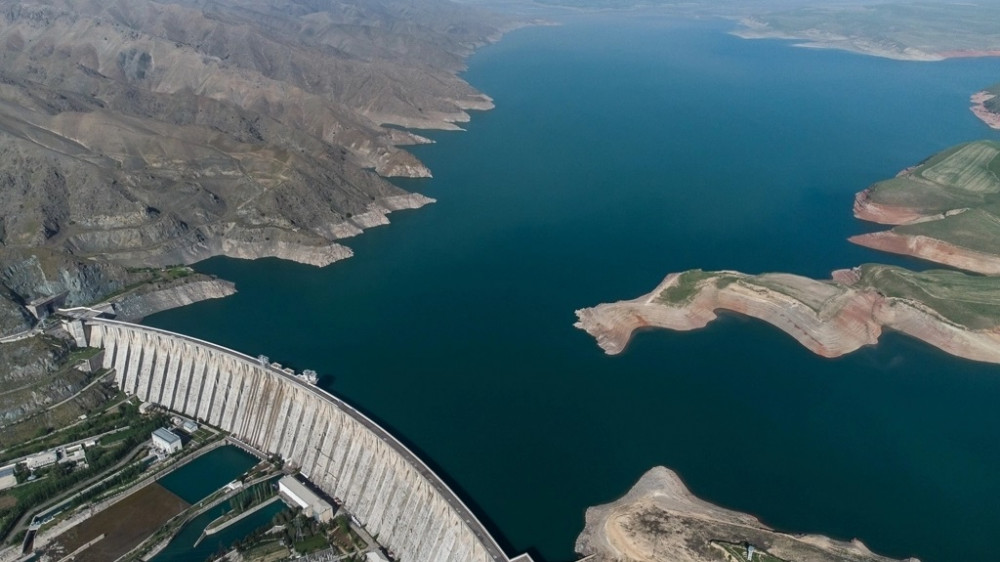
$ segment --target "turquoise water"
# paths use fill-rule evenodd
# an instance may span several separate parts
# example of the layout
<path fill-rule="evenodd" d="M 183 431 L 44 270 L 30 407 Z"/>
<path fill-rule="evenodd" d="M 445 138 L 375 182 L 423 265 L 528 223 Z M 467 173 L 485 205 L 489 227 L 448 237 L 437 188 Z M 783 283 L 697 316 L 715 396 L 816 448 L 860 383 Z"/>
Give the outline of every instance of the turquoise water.
<path fill-rule="evenodd" d="M 147 322 L 323 374 L 323 384 L 388 425 L 448 477 L 514 553 L 530 549 L 548 562 L 570 560 L 586 507 L 616 499 L 649 467 L 660 464 L 676 469 L 696 494 L 712 502 L 752 513 L 779 529 L 861 539 L 877 552 L 932 561 L 992 559 L 1000 517 L 1000 414 L 1000 368 L 959 360 L 892 334 L 881 345 L 834 361 L 816 357 L 768 325 L 730 316 L 696 333 L 643 332 L 621 357 L 605 357 L 587 334 L 573 328 L 574 309 L 646 293 L 668 272 L 696 267 L 789 272 L 824 277 L 832 270 L 875 260 L 925 268 L 921 263 L 879 254 L 844 242 L 847 236 L 873 228 L 851 218 L 853 193 L 956 142 L 996 136 L 968 112 L 968 95 L 1000 77 L 996 60 L 907 63 L 730 37 L 722 24 L 622 18 L 568 20 L 564 26 L 520 30 L 472 57 L 466 78 L 497 101 L 496 110 L 474 116 L 465 133 L 431 133 L 437 144 L 413 150 L 434 171 L 436 179 L 400 182 L 439 201 L 423 210 L 392 215 L 393 224 L 348 241 L 357 256 L 323 269 L 276 261 L 208 260 L 197 268 L 237 282 L 237 296 L 156 315 Z"/>
<path fill-rule="evenodd" d="M 183 528 L 168 546 L 154 557 L 150 562 L 200 562 L 221 551 L 225 551 L 236 542 L 247 536 L 259 527 L 267 525 L 276 514 L 286 507 L 279 501 L 266 506 L 218 533 L 208 536 L 195 548 L 194 544 L 206 526 L 227 511 L 228 507 L 224 504 L 210 510 L 196 518 Z"/>
<path fill-rule="evenodd" d="M 196 503 L 238 477 L 257 464 L 258 459 L 236 447 L 227 445 L 213 450 L 159 479 L 158 483 L 191 504 Z"/>

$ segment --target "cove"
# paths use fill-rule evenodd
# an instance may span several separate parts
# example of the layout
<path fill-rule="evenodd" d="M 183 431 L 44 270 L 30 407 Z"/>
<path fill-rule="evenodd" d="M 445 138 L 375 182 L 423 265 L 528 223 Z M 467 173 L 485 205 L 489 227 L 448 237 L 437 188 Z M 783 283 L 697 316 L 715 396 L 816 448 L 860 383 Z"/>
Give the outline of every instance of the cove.
<path fill-rule="evenodd" d="M 437 143 L 412 149 L 436 174 L 432 180 L 401 181 L 400 186 L 438 199 L 438 204 L 391 216 L 393 224 L 348 241 L 356 256 L 322 269 L 274 260 L 208 260 L 196 269 L 237 282 L 238 295 L 151 316 L 148 323 L 322 374 L 321 384 L 384 423 L 444 474 L 515 552 L 531 549 L 547 562 L 570 560 L 586 507 L 616 499 L 653 465 L 670 466 L 704 500 L 751 513 L 782 530 L 860 539 L 880 554 L 934 561 L 989 558 L 996 548 L 991 531 L 1000 527 L 1000 482 L 994 476 L 1000 464 L 1000 368 L 956 359 L 891 333 L 879 345 L 833 361 L 816 357 L 773 328 L 732 315 L 697 333 L 641 333 L 624 354 L 610 359 L 573 322 L 575 308 L 641 295 L 669 272 L 693 268 L 782 271 L 825 278 L 831 270 L 873 261 L 926 269 L 924 264 L 849 245 L 845 237 L 873 228 L 851 218 L 852 194 L 950 145 L 979 138 L 998 138 L 968 111 L 968 95 L 998 80 L 997 63 L 988 59 L 917 63 L 798 48 L 781 41 L 746 41 L 727 35 L 728 24 L 626 16 L 568 17 L 562 26 L 518 30 L 472 57 L 466 79 L 496 100 L 496 110 L 475 114 L 465 133 L 429 133 Z"/>

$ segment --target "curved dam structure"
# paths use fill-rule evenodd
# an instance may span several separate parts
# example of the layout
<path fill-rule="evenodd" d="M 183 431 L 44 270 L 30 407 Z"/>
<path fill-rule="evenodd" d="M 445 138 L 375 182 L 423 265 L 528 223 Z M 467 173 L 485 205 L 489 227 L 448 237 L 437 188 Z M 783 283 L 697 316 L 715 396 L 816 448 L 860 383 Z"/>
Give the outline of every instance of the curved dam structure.
<path fill-rule="evenodd" d="M 403 562 L 532 562 L 526 553 L 511 560 L 460 498 L 434 472 L 391 434 L 338 398 L 265 361 L 194 338 L 149 327 L 103 319 L 84 320 L 89 346 L 104 348 L 104 367 L 115 369 L 117 382 L 124 392 L 217 427 L 249 445 L 270 454 L 278 454 L 301 471 L 315 485 L 339 501 L 385 547 Z"/>

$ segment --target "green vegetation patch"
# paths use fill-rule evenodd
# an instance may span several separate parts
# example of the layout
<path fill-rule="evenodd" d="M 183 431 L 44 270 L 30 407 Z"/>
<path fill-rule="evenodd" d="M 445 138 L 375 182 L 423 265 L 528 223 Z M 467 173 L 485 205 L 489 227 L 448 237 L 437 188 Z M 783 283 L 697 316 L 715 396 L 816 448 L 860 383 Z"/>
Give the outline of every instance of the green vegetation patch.
<path fill-rule="evenodd" d="M 662 304 L 680 304 L 689 300 L 697 293 L 700 282 L 715 276 L 716 274 L 698 269 L 682 272 L 671 286 L 666 288 L 659 294 L 658 299 Z"/>
<path fill-rule="evenodd" d="M 975 330 L 990 329 L 1000 324 L 1000 278 L 971 275 L 949 270 L 934 270 L 922 272 L 915 272 L 896 267 L 873 264 L 861 266 L 861 285 L 877 290 L 887 297 L 919 301 L 953 323 Z"/>
<path fill-rule="evenodd" d="M 908 236 L 924 236 L 946 242 L 963 248 L 990 255 L 996 255 L 1000 250 L 1000 205 L 992 205 L 984 208 L 972 209 L 937 220 L 928 221 L 895 227 L 893 231 L 898 234 Z"/>
<path fill-rule="evenodd" d="M 127 425 L 117 435 L 123 435 L 114 446 L 100 445 L 86 449 L 88 467 L 72 469 L 64 464 L 58 464 L 49 469 L 37 480 L 11 489 L 9 494 L 17 499 L 17 503 L 12 507 L 0 510 L 0 537 L 7 537 L 17 519 L 29 511 L 36 508 L 105 472 L 135 453 L 140 445 L 149 439 L 149 434 L 156 428 L 165 425 L 170 419 L 161 415 L 148 417 L 134 418 L 133 409 L 125 408 L 116 415 L 108 415 Z"/>
<path fill-rule="evenodd" d="M 992 141 L 976 141 L 951 148 L 936 154 L 914 168 L 910 174 L 876 183 L 869 190 L 869 195 L 874 202 L 884 205 L 917 209 L 929 214 L 943 213 L 950 210 L 1000 202 L 1000 143 Z"/>

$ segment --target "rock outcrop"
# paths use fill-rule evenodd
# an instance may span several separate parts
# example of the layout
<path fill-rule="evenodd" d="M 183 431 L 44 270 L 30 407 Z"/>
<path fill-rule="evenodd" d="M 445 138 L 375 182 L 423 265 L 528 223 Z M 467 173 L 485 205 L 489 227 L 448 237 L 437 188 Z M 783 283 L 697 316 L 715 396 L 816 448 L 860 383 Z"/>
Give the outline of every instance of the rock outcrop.
<path fill-rule="evenodd" d="M 791 535 L 775 531 L 750 515 L 725 509 L 703 501 L 691 494 L 676 473 L 664 467 L 655 467 L 644 474 L 626 495 L 615 502 L 589 508 L 586 512 L 586 526 L 576 542 L 575 551 L 584 556 L 594 555 L 593 562 L 690 562 L 729 561 L 734 559 L 734 553 L 743 554 L 746 543 L 779 559 L 800 562 L 887 562 L 891 559 L 874 554 L 859 541 L 843 542 L 816 535 Z"/>
<path fill-rule="evenodd" d="M 199 278 L 194 280 L 183 279 L 166 287 L 132 293 L 113 301 L 112 307 L 117 319 L 136 322 L 152 314 L 206 300 L 226 297 L 235 293 L 236 289 L 232 282 L 209 278 Z"/>

